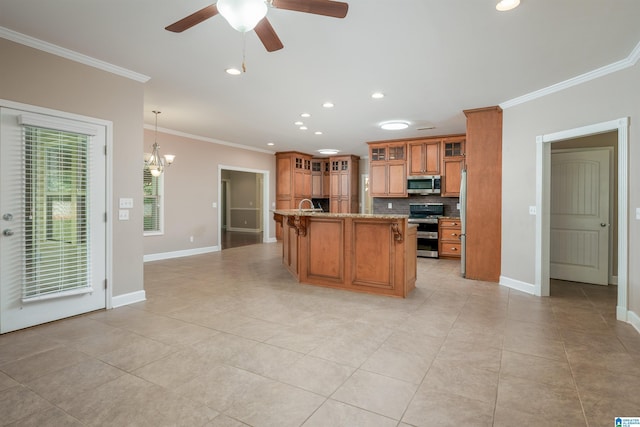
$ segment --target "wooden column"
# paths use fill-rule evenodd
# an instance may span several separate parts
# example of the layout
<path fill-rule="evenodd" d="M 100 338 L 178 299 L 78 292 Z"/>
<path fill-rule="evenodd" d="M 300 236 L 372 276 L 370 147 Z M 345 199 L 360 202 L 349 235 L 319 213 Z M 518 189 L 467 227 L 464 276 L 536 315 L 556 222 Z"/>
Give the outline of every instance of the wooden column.
<path fill-rule="evenodd" d="M 467 178 L 466 257 L 466 278 L 498 282 L 501 270 L 501 230 L 502 154 L 502 111 L 499 106 L 464 111 L 467 118 L 466 158 Z"/>

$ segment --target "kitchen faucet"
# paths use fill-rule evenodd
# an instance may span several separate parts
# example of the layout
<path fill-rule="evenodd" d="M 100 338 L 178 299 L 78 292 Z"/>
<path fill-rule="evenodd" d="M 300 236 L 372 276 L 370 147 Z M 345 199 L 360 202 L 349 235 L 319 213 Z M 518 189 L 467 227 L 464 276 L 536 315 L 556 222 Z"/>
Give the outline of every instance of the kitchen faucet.
<path fill-rule="evenodd" d="M 305 198 L 306 199 L 302 199 L 299 203 L 299 205 L 298 209 L 301 210 L 302 210 L 302 205 L 305 201 L 309 202 L 311 210 L 315 208 L 313 204 L 312 200 Z"/>

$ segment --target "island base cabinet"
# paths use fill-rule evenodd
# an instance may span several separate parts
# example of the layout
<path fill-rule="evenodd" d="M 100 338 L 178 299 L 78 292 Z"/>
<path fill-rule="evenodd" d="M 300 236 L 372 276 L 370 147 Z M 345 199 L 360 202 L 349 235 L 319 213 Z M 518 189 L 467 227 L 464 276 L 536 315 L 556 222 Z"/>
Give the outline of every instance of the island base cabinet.
<path fill-rule="evenodd" d="M 283 263 L 294 276 L 302 283 L 397 297 L 406 297 L 415 287 L 417 267 L 416 258 L 416 228 L 408 224 L 406 218 L 371 218 L 356 216 L 337 216 L 329 214 L 310 216 L 292 214 L 291 216 L 282 216 L 280 220 L 283 225 Z"/>

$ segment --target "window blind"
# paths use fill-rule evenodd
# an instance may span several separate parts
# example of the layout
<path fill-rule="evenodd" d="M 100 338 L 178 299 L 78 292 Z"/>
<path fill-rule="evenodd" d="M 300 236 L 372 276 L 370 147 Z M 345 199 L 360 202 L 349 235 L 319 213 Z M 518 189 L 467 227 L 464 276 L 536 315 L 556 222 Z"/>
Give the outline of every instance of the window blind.
<path fill-rule="evenodd" d="M 90 173 L 89 149 L 90 139 L 88 135 L 23 124 L 23 159 L 24 187 L 23 195 L 24 219 L 22 300 L 26 301 L 91 291 L 90 241 L 88 224 L 89 210 L 88 188 Z"/>
<path fill-rule="evenodd" d="M 144 233 L 162 232 L 161 223 L 161 183 L 162 175 L 159 177 L 154 177 L 148 169 L 143 169 L 143 183 L 144 205 Z"/>

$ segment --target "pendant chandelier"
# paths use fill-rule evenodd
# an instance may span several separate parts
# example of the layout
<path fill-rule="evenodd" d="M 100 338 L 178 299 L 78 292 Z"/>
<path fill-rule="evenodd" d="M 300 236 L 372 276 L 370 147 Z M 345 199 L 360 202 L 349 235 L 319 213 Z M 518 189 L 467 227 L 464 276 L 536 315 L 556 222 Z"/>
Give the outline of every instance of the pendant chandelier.
<path fill-rule="evenodd" d="M 159 111 L 152 111 L 155 115 L 155 127 L 154 142 L 151 153 L 144 153 L 144 157 L 145 169 L 150 171 L 152 176 L 157 177 L 163 173 L 165 168 L 171 165 L 175 159 L 175 155 L 170 154 L 160 155 L 159 150 L 160 147 L 157 142 L 157 137 L 158 127 L 157 123 Z"/>

